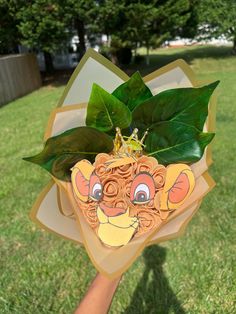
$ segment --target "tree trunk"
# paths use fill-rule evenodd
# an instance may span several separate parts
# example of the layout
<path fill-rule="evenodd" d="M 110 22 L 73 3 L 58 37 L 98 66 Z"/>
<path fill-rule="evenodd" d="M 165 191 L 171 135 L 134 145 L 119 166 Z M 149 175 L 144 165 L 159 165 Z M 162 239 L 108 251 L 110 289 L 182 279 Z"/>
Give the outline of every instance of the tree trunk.
<path fill-rule="evenodd" d="M 150 64 L 149 48 L 149 46 L 147 43 L 146 48 L 146 65 L 149 66 Z"/>
<path fill-rule="evenodd" d="M 13 51 L 15 54 L 19 54 L 19 48 L 18 44 L 15 44 L 13 48 Z"/>
<path fill-rule="evenodd" d="M 54 69 L 52 57 L 51 53 L 47 52 L 44 51 L 43 54 L 44 52 L 45 68 L 46 72 L 49 74 L 53 73 L 54 71 Z"/>
<path fill-rule="evenodd" d="M 233 54 L 236 55 L 236 35 L 233 40 Z"/>
<path fill-rule="evenodd" d="M 111 55 L 111 59 L 112 63 L 118 66 L 119 64 L 118 59 L 116 53 L 112 52 Z"/>
<path fill-rule="evenodd" d="M 107 46 L 107 47 L 111 47 L 111 36 L 109 34 L 105 35 L 107 36 L 107 44 L 106 42 Z"/>
<path fill-rule="evenodd" d="M 79 45 L 78 49 L 79 55 L 79 59 L 81 59 L 86 51 L 85 38 L 85 29 L 84 22 L 78 18 L 75 21 L 75 23 L 79 40 Z"/>
<path fill-rule="evenodd" d="M 137 54 L 137 49 L 138 45 L 136 41 L 135 43 L 134 54 L 134 58 L 136 58 Z"/>

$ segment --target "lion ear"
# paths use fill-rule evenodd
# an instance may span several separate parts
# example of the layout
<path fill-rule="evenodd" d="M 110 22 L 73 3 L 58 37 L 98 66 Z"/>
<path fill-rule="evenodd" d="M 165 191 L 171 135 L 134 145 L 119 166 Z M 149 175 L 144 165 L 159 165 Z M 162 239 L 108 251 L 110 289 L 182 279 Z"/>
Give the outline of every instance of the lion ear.
<path fill-rule="evenodd" d="M 192 171 L 190 167 L 184 164 L 174 164 L 167 167 L 166 179 L 163 191 L 161 197 L 161 209 L 166 210 L 173 210 L 179 208 L 192 192 L 194 188 L 195 184 L 195 179 Z"/>
<path fill-rule="evenodd" d="M 71 178 L 73 190 L 75 194 L 81 201 L 85 202 L 88 200 L 89 190 L 89 183 L 91 175 L 95 169 L 88 160 L 81 160 L 75 164 L 71 170 L 72 170 Z"/>

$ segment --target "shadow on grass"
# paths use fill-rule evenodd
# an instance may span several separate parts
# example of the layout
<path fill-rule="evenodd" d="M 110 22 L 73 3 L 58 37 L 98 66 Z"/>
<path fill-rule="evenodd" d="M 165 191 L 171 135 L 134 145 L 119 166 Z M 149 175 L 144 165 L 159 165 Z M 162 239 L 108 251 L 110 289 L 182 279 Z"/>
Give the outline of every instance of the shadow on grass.
<path fill-rule="evenodd" d="M 142 61 L 138 64 L 133 64 L 126 69 L 122 69 L 129 75 L 138 70 L 143 76 L 149 74 L 157 69 L 162 67 L 178 59 L 184 59 L 189 65 L 196 59 L 211 58 L 216 59 L 221 59 L 225 58 L 232 57 L 232 47 L 228 47 L 222 46 L 223 47 L 209 46 L 196 46 L 192 47 L 174 48 L 157 49 L 155 54 L 150 54 L 150 64 L 147 66 L 145 62 L 145 56 L 146 55 L 142 56 Z"/>
<path fill-rule="evenodd" d="M 43 86 L 48 86 L 59 87 L 67 84 L 74 70 L 75 69 L 67 69 L 65 70 L 55 70 L 52 74 L 48 74 L 45 72 L 41 72 L 41 74 Z"/>
<path fill-rule="evenodd" d="M 184 314 L 185 312 L 182 307 L 176 296 L 171 288 L 165 275 L 163 271 L 163 263 L 165 262 L 166 254 L 166 249 L 156 245 L 148 247 L 144 250 L 143 254 L 145 261 L 145 269 L 143 275 L 134 292 L 131 303 L 128 307 L 124 312 L 126 314 L 136 314 L 140 313 L 145 314 L 149 314 L 153 313 L 158 314 L 168 314 L 173 313 Z"/>

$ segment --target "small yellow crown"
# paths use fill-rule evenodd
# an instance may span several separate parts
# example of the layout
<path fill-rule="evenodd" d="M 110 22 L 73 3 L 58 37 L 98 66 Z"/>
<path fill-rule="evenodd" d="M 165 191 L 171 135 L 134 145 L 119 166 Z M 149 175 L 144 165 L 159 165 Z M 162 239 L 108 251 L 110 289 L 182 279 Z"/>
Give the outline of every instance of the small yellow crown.
<path fill-rule="evenodd" d="M 138 130 L 139 129 L 135 128 L 130 136 L 122 136 L 120 128 L 116 127 L 116 135 L 114 141 L 114 151 L 115 155 L 119 155 L 120 156 L 124 155 L 129 156 L 138 157 L 143 154 L 142 153 L 143 148 L 145 147 L 144 142 L 145 138 L 148 134 L 148 130 L 145 131 L 143 136 L 140 141 L 138 138 Z"/>

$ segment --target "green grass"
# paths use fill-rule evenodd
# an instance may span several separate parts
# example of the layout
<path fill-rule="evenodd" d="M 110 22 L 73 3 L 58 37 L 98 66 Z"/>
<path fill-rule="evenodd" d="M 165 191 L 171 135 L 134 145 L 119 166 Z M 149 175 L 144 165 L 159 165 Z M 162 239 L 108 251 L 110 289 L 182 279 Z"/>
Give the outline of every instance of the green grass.
<path fill-rule="evenodd" d="M 230 56 L 230 48 L 195 47 L 186 49 L 162 49 L 152 52 L 150 66 L 148 67 L 141 63 L 137 68 L 144 74 L 178 58 L 183 58 L 190 63 L 200 80 L 220 80 L 217 115 L 217 134 L 214 144 L 214 163 L 210 171 L 217 184 L 216 188 L 205 198 L 200 209 L 190 224 L 184 237 L 165 243 L 161 246 L 153 246 L 146 249 L 124 276 L 118 290 L 111 308 L 111 313 L 221 313 L 236 313 L 235 252 L 235 220 L 236 198 L 235 190 L 236 174 L 235 156 L 236 148 L 236 118 L 236 57 Z M 0 108 L 0 201 L 1 205 L 0 218 L 1 234 L 0 259 L 0 313 L 71 313 L 83 295 L 96 272 L 88 258 L 84 249 L 39 229 L 28 219 L 29 210 L 42 188 L 49 180 L 49 176 L 42 170 L 21 160 L 21 157 L 34 154 L 42 148 L 42 139 L 50 111 L 54 108 L 64 88 L 48 86 Z M 136 69 L 132 65 L 127 72 L 131 72 Z"/>

